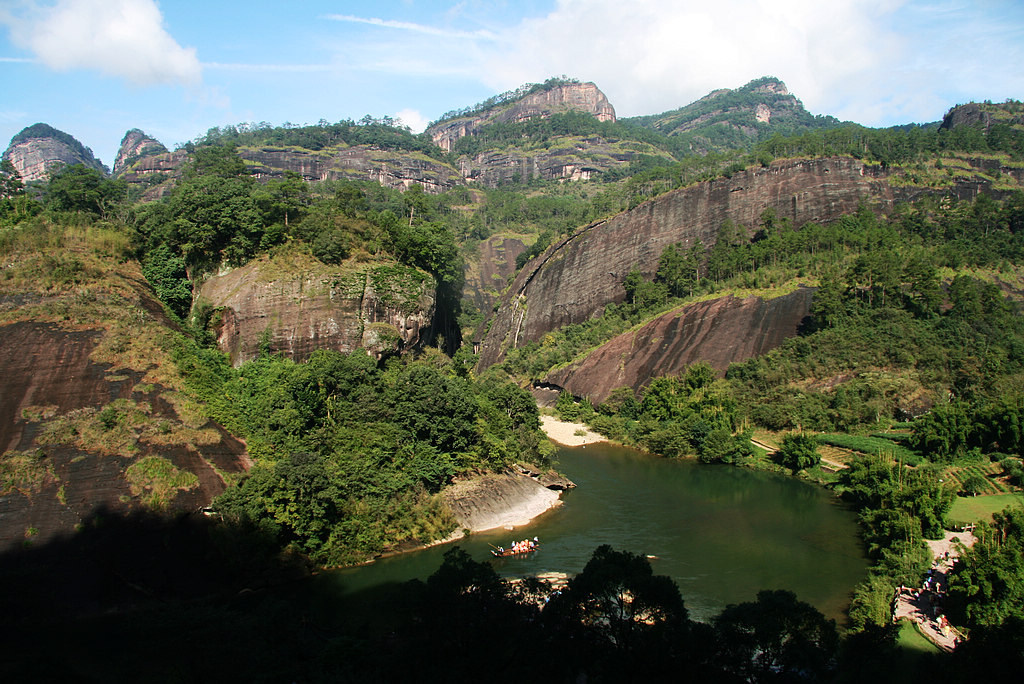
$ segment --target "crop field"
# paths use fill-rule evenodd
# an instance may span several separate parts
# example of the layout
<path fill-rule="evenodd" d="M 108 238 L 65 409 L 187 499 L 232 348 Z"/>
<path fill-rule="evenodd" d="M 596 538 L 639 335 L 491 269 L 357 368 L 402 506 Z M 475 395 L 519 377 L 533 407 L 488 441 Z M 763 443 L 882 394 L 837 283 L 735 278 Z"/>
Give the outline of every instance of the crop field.
<path fill-rule="evenodd" d="M 821 444 L 866 454 L 887 454 L 907 465 L 918 465 L 922 459 L 917 453 L 888 438 L 861 436 L 845 434 L 822 434 L 816 436 L 817 441 Z"/>

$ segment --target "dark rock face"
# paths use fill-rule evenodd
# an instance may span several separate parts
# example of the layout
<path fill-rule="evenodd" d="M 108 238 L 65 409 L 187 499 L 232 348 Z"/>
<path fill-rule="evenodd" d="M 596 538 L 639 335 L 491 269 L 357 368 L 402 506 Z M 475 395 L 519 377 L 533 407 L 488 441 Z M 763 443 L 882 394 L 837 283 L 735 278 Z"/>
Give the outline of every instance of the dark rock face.
<path fill-rule="evenodd" d="M 754 233 L 762 211 L 769 207 L 798 227 L 809 221 L 825 222 L 856 209 L 865 200 L 885 210 L 911 190 L 896 191 L 885 182 L 883 171 L 852 159 L 834 158 L 803 161 L 786 161 L 673 191 L 614 217 L 586 226 L 525 266 L 507 292 L 479 347 L 481 368 L 501 361 L 507 349 L 540 339 L 546 332 L 599 315 L 607 303 L 623 301 L 625 294 L 621 280 L 636 266 L 647 279 L 654 275 L 661 252 L 669 244 L 679 242 L 689 246 L 699 239 L 706 249 L 714 245 L 721 224 L 728 219 Z"/>
<path fill-rule="evenodd" d="M 128 130 L 121 142 L 113 167 L 113 176 L 118 177 L 140 158 L 160 154 L 165 154 L 169 151 L 163 144 L 138 129 Z"/>
<path fill-rule="evenodd" d="M 140 505 L 126 478 L 126 469 L 141 458 L 155 454 L 198 477 L 198 485 L 175 495 L 169 505 L 169 511 L 193 511 L 208 505 L 226 486 L 220 473 L 241 473 L 251 465 L 244 445 L 212 422 L 202 427 L 209 439 L 174 445 L 139 441 L 134 459 L 40 440 L 40 429 L 47 418 L 92 411 L 120 398 L 150 405 L 152 418 L 180 425 L 175 408 L 162 398 L 163 387 L 139 385 L 141 373 L 119 370 L 113 375 L 108 366 L 89 359 L 104 332 L 98 329 L 65 329 L 55 324 L 27 321 L 0 326 L 0 366 L 4 379 L 0 402 L 0 447 L 6 460 L 16 458 L 19 453 L 35 454 L 45 475 L 33 483 L 20 479 L 7 491 L 0 489 L 0 547 L 21 542 L 28 538 L 39 543 L 60 534 L 69 534 L 98 508 L 124 513 Z"/>
<path fill-rule="evenodd" d="M 464 297 L 469 298 L 481 311 L 490 311 L 493 305 L 507 285 L 509 277 L 515 273 L 516 258 L 526 249 L 525 243 L 518 239 L 509 237 L 493 236 L 480 243 L 478 255 L 472 260 L 472 264 L 467 263 L 465 276 Z"/>
<path fill-rule="evenodd" d="M 940 127 L 949 130 L 961 126 L 969 126 L 978 125 L 987 130 L 992 121 L 992 117 L 990 113 L 982 109 L 982 107 L 976 103 L 971 103 L 955 107 L 946 114 Z"/>
<path fill-rule="evenodd" d="M 800 288 L 791 294 L 768 300 L 752 297 L 740 299 L 731 296 L 689 305 L 665 314 L 634 331 L 617 336 L 587 356 L 584 360 L 549 374 L 543 381 L 562 387 L 577 396 L 586 396 L 593 402 L 602 403 L 614 389 L 625 386 L 638 390 L 654 377 L 677 374 L 693 363 L 704 360 L 722 374 L 731 363 L 762 355 L 796 334 L 809 312 L 813 291 L 809 288 Z"/>
<path fill-rule="evenodd" d="M 347 352 L 361 348 L 377 356 L 418 347 L 429 340 L 436 296 L 434 279 L 427 274 L 402 266 L 381 267 L 331 268 L 301 254 L 274 258 L 263 257 L 229 273 L 211 278 L 202 285 L 200 296 L 222 311 L 217 343 L 237 365 L 256 357 L 265 335 L 272 351 L 285 353 L 297 361 L 306 360 L 317 348 Z"/>
<path fill-rule="evenodd" d="M 3 158 L 11 161 L 24 182 L 41 181 L 48 180 L 51 173 L 63 166 L 80 164 L 107 175 L 107 170 L 91 151 L 71 136 L 44 124 L 36 124 L 25 129 L 13 138 L 11 144 L 3 154 Z"/>
<path fill-rule="evenodd" d="M 428 128 L 426 132 L 440 148 L 449 151 L 455 141 L 486 125 L 494 123 L 514 123 L 567 111 L 583 111 L 591 114 L 601 121 L 616 121 L 615 110 L 594 83 L 561 84 L 549 90 L 537 91 L 510 104 L 493 108 L 476 115 L 456 118 Z"/>

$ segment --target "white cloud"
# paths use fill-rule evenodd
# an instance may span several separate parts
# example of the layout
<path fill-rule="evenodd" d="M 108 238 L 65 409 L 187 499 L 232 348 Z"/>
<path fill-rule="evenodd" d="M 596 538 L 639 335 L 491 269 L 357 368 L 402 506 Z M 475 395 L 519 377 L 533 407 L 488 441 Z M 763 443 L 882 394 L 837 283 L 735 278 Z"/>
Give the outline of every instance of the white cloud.
<path fill-rule="evenodd" d="M 411 22 L 383 19 L 371 17 L 362 17 L 350 15 L 330 14 L 324 18 L 334 21 L 365 24 L 386 28 L 396 29 L 451 39 L 494 40 L 495 36 L 492 32 L 486 30 L 466 31 L 448 29 Z"/>
<path fill-rule="evenodd" d="M 712 5 L 702 0 L 667 3 L 656 0 L 561 0 L 549 15 L 527 20 L 502 36 L 503 49 L 491 55 L 483 70 L 485 80 L 496 92 L 561 73 L 596 82 L 623 116 L 654 113 L 683 106 L 719 87 L 733 88 L 764 75 L 778 76 L 816 113 L 865 88 L 864 77 L 894 60 L 899 55 L 899 40 L 885 22 L 904 0 L 733 0 Z"/>
<path fill-rule="evenodd" d="M 420 133 L 424 131 L 429 123 L 429 120 L 424 117 L 419 111 L 411 109 L 403 109 L 393 116 L 398 119 L 402 124 L 409 127 L 413 133 Z"/>
<path fill-rule="evenodd" d="M 53 69 L 61 71 L 86 68 L 124 79 L 136 85 L 167 83 L 195 84 L 201 80 L 201 67 L 194 48 L 181 47 L 164 27 L 162 15 L 154 0 L 60 0 L 50 8 L 31 4 L 20 14 L 8 13 L 0 19 L 10 26 L 12 41 L 32 51 L 40 62 Z"/>
<path fill-rule="evenodd" d="M 338 66 L 330 64 L 272 64 L 203 62 L 203 68 L 225 71 L 279 73 L 316 73 L 340 70 Z"/>

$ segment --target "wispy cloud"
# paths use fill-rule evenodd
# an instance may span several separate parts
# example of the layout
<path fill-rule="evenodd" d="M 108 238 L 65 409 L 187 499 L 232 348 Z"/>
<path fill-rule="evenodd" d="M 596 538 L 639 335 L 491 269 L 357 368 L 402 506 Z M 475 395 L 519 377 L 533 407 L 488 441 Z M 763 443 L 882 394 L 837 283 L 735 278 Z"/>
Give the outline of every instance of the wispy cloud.
<path fill-rule="evenodd" d="M 338 65 L 328 64 L 267 64 L 233 63 L 205 62 L 201 65 L 207 69 L 216 70 L 273 73 L 310 73 L 336 71 L 342 69 Z"/>
<path fill-rule="evenodd" d="M 449 29 L 410 22 L 383 19 L 371 17 L 360 17 L 351 15 L 331 14 L 324 17 L 329 20 L 342 22 L 366 24 L 380 27 L 407 31 L 429 35 L 448 38 L 491 41 L 496 40 L 497 36 L 488 30 L 466 31 Z"/>
<path fill-rule="evenodd" d="M 0 63 L 32 63 L 36 60 L 29 58 L 4 57 L 0 57 Z"/>
<path fill-rule="evenodd" d="M 0 21 L 8 26 L 14 43 L 31 51 L 43 65 L 55 70 L 94 69 L 139 85 L 166 83 L 196 84 L 201 80 L 201 67 L 194 48 L 183 48 L 166 30 L 161 12 L 154 0 L 60 0 L 52 6 L 44 6 L 36 2 L 22 2 L 15 11 L 0 12 Z"/>

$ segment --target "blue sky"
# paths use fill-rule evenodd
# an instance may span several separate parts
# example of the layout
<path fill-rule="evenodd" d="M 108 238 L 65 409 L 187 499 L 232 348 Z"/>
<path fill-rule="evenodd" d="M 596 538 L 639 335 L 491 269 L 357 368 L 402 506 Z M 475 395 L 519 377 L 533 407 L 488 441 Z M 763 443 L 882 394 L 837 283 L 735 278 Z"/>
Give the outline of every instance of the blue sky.
<path fill-rule="evenodd" d="M 499 92 L 562 74 L 598 84 L 621 116 L 657 113 L 685 105 L 719 87 L 733 88 L 766 74 L 781 78 L 810 111 L 874 126 L 938 120 L 954 104 L 975 100 L 1024 99 L 1024 0 L 517 0 L 513 2 L 399 0 L 395 2 L 162 0 L 0 0 L 0 148 L 24 127 L 42 121 L 75 136 L 110 166 L 125 130 L 139 127 L 171 148 L 203 134 L 211 127 L 244 122 L 307 123 L 386 115 L 399 117 L 415 130 L 449 110 L 469 106 Z"/>

